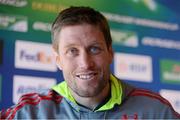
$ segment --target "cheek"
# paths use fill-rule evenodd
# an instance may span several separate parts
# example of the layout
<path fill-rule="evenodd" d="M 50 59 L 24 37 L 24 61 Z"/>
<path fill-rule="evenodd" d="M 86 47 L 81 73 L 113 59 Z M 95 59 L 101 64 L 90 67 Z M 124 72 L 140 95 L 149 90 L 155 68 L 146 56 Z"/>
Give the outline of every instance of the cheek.
<path fill-rule="evenodd" d="M 106 59 L 108 58 L 103 58 L 105 59 L 97 59 L 94 61 L 96 65 L 96 67 L 98 67 L 102 69 L 108 69 L 106 68 L 110 65 L 108 60 Z"/>
<path fill-rule="evenodd" d="M 74 60 L 66 60 L 63 62 L 62 63 L 61 67 L 62 65 L 62 71 L 68 73 L 69 73 L 73 72 L 76 68 L 76 64 Z"/>
<path fill-rule="evenodd" d="M 96 62 L 97 63 L 102 66 L 106 66 L 110 65 L 112 61 L 112 57 L 108 54 L 106 54 L 102 55 L 101 57 L 99 57 L 95 60 Z"/>
<path fill-rule="evenodd" d="M 65 71 L 67 71 L 65 70 L 72 66 L 72 60 L 67 58 L 64 54 L 63 56 L 63 53 L 60 53 L 59 60 L 58 58 L 57 64 L 60 69 L 60 70 Z"/>

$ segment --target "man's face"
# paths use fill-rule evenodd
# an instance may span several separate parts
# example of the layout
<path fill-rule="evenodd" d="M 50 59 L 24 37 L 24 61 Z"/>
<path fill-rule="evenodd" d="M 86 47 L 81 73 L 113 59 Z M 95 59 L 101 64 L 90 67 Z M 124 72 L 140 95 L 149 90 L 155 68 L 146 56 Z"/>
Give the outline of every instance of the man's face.
<path fill-rule="evenodd" d="M 99 28 L 91 25 L 85 24 L 82 25 L 66 26 L 62 28 L 59 34 L 59 54 L 56 59 L 56 60 L 58 67 L 62 70 L 64 78 L 68 85 L 71 90 L 79 96 L 84 97 L 93 97 L 97 95 L 102 92 L 103 89 L 109 84 L 109 80 L 110 70 L 109 68 L 113 58 L 113 54 L 111 46 L 108 50 L 105 41 L 105 39 L 102 32 L 99 29 Z"/>

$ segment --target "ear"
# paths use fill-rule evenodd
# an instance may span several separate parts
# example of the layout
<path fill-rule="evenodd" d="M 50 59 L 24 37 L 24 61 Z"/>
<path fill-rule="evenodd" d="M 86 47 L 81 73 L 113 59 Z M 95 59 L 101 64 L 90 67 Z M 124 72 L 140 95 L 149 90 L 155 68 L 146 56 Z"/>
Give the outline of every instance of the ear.
<path fill-rule="evenodd" d="M 55 58 L 55 61 L 57 66 L 61 71 L 62 69 L 62 65 L 60 57 L 56 50 L 53 48 L 52 47 L 53 53 L 53 58 Z"/>
<path fill-rule="evenodd" d="M 109 53 L 109 63 L 111 64 L 113 60 L 114 56 L 114 52 L 112 48 L 112 46 L 110 46 L 108 51 Z"/>

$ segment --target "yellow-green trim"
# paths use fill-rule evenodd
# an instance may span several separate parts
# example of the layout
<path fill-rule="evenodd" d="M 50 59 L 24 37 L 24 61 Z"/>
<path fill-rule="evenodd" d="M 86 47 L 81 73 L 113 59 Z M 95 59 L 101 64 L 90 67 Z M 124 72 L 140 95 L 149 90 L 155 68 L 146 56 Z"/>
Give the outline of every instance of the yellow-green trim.
<path fill-rule="evenodd" d="M 60 83 L 52 88 L 54 90 L 61 95 L 66 98 L 70 100 L 71 102 L 76 103 L 75 99 L 73 97 L 70 92 L 66 82 L 64 81 Z"/>
<path fill-rule="evenodd" d="M 111 97 L 108 102 L 101 107 L 97 110 L 95 111 L 101 111 L 111 109 L 113 108 L 115 104 L 121 104 L 122 98 L 122 87 L 119 81 L 111 74 L 110 76 L 111 90 Z M 76 104 L 77 104 L 75 100 L 71 94 L 68 87 L 66 82 L 64 81 L 62 82 L 61 83 L 57 85 L 52 88 L 54 90 L 58 93 L 64 97 L 68 99 L 72 102 Z"/>
<path fill-rule="evenodd" d="M 110 77 L 111 83 L 111 97 L 109 101 L 97 110 L 95 111 L 101 111 L 111 109 L 113 108 L 115 104 L 119 104 L 120 106 L 122 99 L 122 88 L 120 83 L 111 73 Z"/>

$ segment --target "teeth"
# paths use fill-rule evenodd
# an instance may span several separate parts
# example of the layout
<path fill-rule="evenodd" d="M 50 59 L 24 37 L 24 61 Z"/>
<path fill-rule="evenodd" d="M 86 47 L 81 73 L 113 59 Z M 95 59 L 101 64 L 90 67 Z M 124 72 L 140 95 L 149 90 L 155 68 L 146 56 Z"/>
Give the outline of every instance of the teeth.
<path fill-rule="evenodd" d="M 79 77 L 82 79 L 88 79 L 92 76 L 88 75 L 80 75 Z"/>
<path fill-rule="evenodd" d="M 78 77 L 81 79 L 89 79 L 95 75 L 93 74 L 89 74 L 91 75 L 79 75 Z"/>

